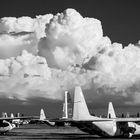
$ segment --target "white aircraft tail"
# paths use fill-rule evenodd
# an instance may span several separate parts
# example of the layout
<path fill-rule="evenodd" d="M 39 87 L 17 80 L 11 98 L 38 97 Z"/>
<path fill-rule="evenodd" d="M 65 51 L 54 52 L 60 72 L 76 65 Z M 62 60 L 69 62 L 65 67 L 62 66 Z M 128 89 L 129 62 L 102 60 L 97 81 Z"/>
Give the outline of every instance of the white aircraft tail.
<path fill-rule="evenodd" d="M 77 87 L 75 88 L 74 99 L 74 103 L 73 116 L 73 120 L 85 120 L 96 119 L 98 118 L 90 115 L 86 102 L 85 101 L 85 100 L 81 87 Z"/>
<path fill-rule="evenodd" d="M 2 112 L 2 116 L 3 118 L 7 118 L 8 116 L 6 112 Z"/>
<path fill-rule="evenodd" d="M 112 102 L 109 102 L 108 107 L 108 111 L 107 118 L 116 118 L 115 110 L 114 109 Z"/>
<path fill-rule="evenodd" d="M 71 94 L 67 91 L 65 91 L 64 98 L 63 109 L 63 113 L 62 118 L 65 119 L 72 118 L 72 101 L 70 95 Z"/>
<path fill-rule="evenodd" d="M 46 118 L 43 108 L 42 110 L 41 108 L 40 113 L 40 120 L 45 120 Z"/>
<path fill-rule="evenodd" d="M 17 112 L 16 117 L 20 117 L 20 113 L 18 113 Z"/>
<path fill-rule="evenodd" d="M 10 116 L 12 118 L 14 118 L 14 116 L 12 112 Z"/>

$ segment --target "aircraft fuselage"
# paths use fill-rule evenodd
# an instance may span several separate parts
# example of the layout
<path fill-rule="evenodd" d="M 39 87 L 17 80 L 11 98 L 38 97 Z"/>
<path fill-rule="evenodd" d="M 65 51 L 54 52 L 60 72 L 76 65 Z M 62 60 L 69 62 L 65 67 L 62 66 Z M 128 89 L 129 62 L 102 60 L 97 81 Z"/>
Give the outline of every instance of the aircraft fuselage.
<path fill-rule="evenodd" d="M 119 123 L 114 120 L 110 120 L 108 121 L 85 121 L 75 122 L 75 124 L 74 125 L 80 129 L 82 131 L 86 132 L 90 134 L 96 135 L 104 137 L 131 137 L 133 135 L 140 135 L 140 125 L 136 124 L 138 123 L 132 122 L 124 122 L 120 123 L 119 121 Z"/>
<path fill-rule="evenodd" d="M 13 129 L 14 127 L 15 129 L 15 125 L 10 123 L 11 122 L 8 122 L 4 120 L 3 122 L 0 122 L 0 134 L 4 133 Z"/>

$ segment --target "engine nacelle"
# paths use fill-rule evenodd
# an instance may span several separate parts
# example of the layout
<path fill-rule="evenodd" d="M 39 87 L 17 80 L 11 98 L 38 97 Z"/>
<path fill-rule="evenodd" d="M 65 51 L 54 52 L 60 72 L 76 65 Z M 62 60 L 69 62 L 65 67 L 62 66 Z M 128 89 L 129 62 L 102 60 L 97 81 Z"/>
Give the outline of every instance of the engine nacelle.
<path fill-rule="evenodd" d="M 121 122 L 123 123 L 118 123 L 117 125 L 118 129 L 117 134 L 118 136 L 129 137 L 133 137 L 131 136 L 135 133 L 136 129 L 136 124 L 132 122 Z"/>
<path fill-rule="evenodd" d="M 133 134 L 135 133 L 136 129 L 136 124 L 132 122 L 128 122 L 128 131 Z"/>

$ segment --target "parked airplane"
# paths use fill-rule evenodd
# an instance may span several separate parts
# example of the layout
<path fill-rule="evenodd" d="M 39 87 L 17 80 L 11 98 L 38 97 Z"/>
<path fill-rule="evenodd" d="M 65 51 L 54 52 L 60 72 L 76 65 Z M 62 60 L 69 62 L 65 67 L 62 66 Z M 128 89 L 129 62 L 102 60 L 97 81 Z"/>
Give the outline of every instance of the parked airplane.
<path fill-rule="evenodd" d="M 20 125 L 22 121 L 19 119 L 12 119 L 11 121 L 13 125 L 14 123 L 16 127 L 20 127 L 18 126 Z M 11 118 L 14 118 L 14 114 L 12 112 L 11 114 Z M 18 117 L 19 117 L 19 116 L 18 115 Z"/>
<path fill-rule="evenodd" d="M 6 116 L 8 117 L 1 117 L 0 120 L 0 134 L 4 134 L 9 131 L 16 127 L 16 126 L 13 122 L 12 124 L 12 120 L 20 119 L 21 120 L 25 120 L 30 119 L 37 118 L 37 116 L 33 116 L 23 117 L 10 117 Z"/>
<path fill-rule="evenodd" d="M 15 119 L 11 120 L 12 124 L 15 124 L 17 128 L 18 127 L 20 126 L 18 125 L 28 124 L 30 120 L 26 119 L 20 119 L 20 114 L 18 113 L 17 115 L 18 119 Z M 14 118 L 14 114 L 12 112 L 10 117 L 13 118 Z"/>
<path fill-rule="evenodd" d="M 5 134 L 5 132 L 7 132 L 11 130 L 16 127 L 15 124 L 13 124 L 3 119 L 4 120 L 0 120 L 0 134 Z"/>
<path fill-rule="evenodd" d="M 12 119 L 10 123 L 13 124 L 15 124 L 16 128 L 17 127 L 21 124 L 21 120 L 19 119 Z M 8 116 L 6 112 L 2 112 L 2 118 L 8 118 Z M 10 117 L 13 118 L 14 118 L 14 116 L 12 112 Z M 18 117 L 19 117 L 19 116 L 18 115 Z"/>
<path fill-rule="evenodd" d="M 63 111 L 62 118 L 60 118 L 50 119 L 50 120 L 46 118 L 45 114 L 43 109 L 41 109 L 40 114 L 40 119 L 38 120 L 34 120 L 32 121 L 38 122 L 42 122 L 48 125 L 53 126 L 69 126 L 70 124 L 70 122 L 67 122 L 67 120 L 72 118 L 72 114 L 73 108 L 72 101 L 70 95 L 71 94 L 67 91 L 65 91 L 64 96 Z"/>
<path fill-rule="evenodd" d="M 135 122 L 140 122 L 140 118 L 116 118 L 115 112 L 113 111 L 113 107 L 110 103 L 111 108 L 109 110 L 109 114 L 110 112 L 111 116 L 107 118 L 101 118 L 93 116 L 90 115 L 85 99 L 82 92 L 81 87 L 77 87 L 75 88 L 74 99 L 74 103 L 73 116 L 73 120 L 69 121 L 72 123 L 81 130 L 90 134 L 93 134 L 98 135 L 104 137 L 133 137 L 131 136 L 140 134 L 140 125 L 139 125 Z"/>
<path fill-rule="evenodd" d="M 43 109 L 40 110 L 40 114 L 39 118 L 37 118 L 31 119 L 29 123 L 32 124 L 42 123 L 46 124 L 50 126 L 54 126 L 55 124 L 55 122 L 48 121 L 50 120 L 48 119 L 47 119 Z"/>

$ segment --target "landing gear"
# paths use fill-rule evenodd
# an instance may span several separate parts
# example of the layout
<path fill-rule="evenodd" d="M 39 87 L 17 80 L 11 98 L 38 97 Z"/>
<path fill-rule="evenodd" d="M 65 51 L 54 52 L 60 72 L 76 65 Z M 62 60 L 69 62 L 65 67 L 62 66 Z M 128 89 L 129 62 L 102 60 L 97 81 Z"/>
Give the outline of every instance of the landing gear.
<path fill-rule="evenodd" d="M 124 136 L 124 138 L 132 138 L 133 134 L 134 133 L 125 133 Z"/>

